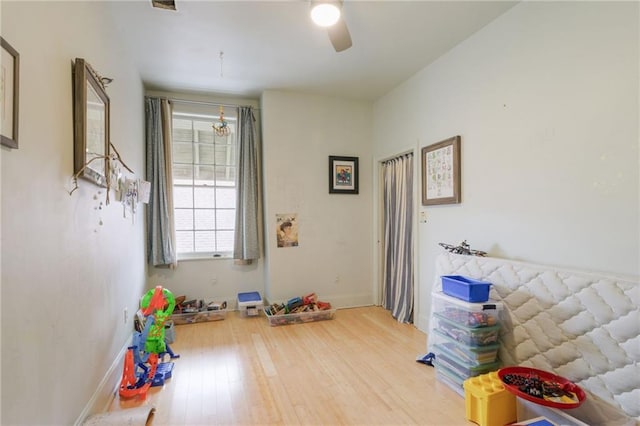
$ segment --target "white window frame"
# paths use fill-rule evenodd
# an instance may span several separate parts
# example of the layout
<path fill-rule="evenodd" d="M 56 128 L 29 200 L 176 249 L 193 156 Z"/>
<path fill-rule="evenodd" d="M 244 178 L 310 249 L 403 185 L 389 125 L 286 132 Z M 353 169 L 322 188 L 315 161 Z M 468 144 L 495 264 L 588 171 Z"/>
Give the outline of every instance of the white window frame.
<path fill-rule="evenodd" d="M 227 251 L 203 251 L 179 252 L 176 246 L 176 251 L 178 260 L 228 259 L 233 257 L 233 247 Z M 218 116 L 206 114 L 200 114 L 192 112 L 173 111 L 172 120 L 179 119 L 206 122 L 210 122 L 212 125 L 219 120 Z M 238 162 L 237 155 L 237 119 L 234 117 L 229 117 L 225 115 L 225 120 L 232 126 L 234 138 L 233 143 L 233 148 L 231 153 L 227 152 L 227 165 L 235 168 L 237 173 Z M 195 213 L 199 208 L 195 208 L 195 194 L 192 195 L 193 204 L 191 208 L 181 207 L 175 208 L 175 190 L 174 191 L 174 216 L 177 210 L 191 209 L 193 216 L 193 224 L 192 229 L 187 230 L 192 232 L 195 239 L 195 234 L 198 230 L 196 224 Z M 192 181 L 191 185 L 176 185 L 176 179 L 174 174 L 173 181 L 174 190 L 177 186 L 191 186 L 193 193 L 199 185 L 195 185 L 195 177 L 192 177 Z M 195 168 L 199 163 L 196 162 L 197 156 L 195 152 L 192 152 L 192 161 L 190 165 Z M 197 142 L 195 132 L 191 142 L 192 148 L 194 151 Z M 172 161 L 172 167 L 178 164 L 187 164 L 189 163 L 177 162 L 174 154 Z M 214 210 L 225 210 L 225 208 L 217 207 L 214 194 Z M 219 231 L 214 218 L 214 228 L 206 231 Z M 233 162 L 229 163 L 229 154 L 234 156 Z M 207 110 L 216 107 L 206 106 Z M 237 196 L 237 188 L 234 182 L 234 186 Z M 215 138 L 219 138 L 219 136 L 214 136 L 214 144 Z M 235 230 L 235 224 L 231 231 Z M 231 210 L 235 211 L 235 207 Z M 176 232 L 180 231 L 176 228 Z"/>

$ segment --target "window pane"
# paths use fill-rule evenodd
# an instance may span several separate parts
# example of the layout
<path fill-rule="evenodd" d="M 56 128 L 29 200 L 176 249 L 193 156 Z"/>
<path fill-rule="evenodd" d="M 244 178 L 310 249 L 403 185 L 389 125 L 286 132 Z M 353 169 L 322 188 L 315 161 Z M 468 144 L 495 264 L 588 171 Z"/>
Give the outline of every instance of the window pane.
<path fill-rule="evenodd" d="M 212 252 L 216 251 L 215 246 L 215 231 L 195 231 L 195 251 L 202 252 Z"/>
<path fill-rule="evenodd" d="M 175 225 L 176 230 L 193 230 L 194 228 L 193 213 L 193 209 L 180 209 L 176 208 L 174 211 Z"/>
<path fill-rule="evenodd" d="M 215 214 L 216 214 L 214 209 L 196 209 L 195 212 L 195 229 L 200 230 L 215 230 Z"/>
<path fill-rule="evenodd" d="M 201 128 L 197 129 L 196 134 L 197 132 L 197 137 L 196 141 L 204 143 L 212 144 L 214 141 L 213 130 L 212 126 L 208 123 L 198 122 L 197 126 Z M 204 124 L 205 128 L 201 125 Z"/>
<path fill-rule="evenodd" d="M 172 161 L 175 163 L 186 163 L 191 164 L 193 161 L 193 145 L 191 141 L 183 142 L 179 142 L 174 139 L 173 143 L 173 147 L 172 154 L 173 152 L 173 157 Z"/>
<path fill-rule="evenodd" d="M 191 186 L 174 186 L 173 196 L 174 200 L 174 208 L 193 208 L 193 190 Z"/>
<path fill-rule="evenodd" d="M 235 164 L 235 154 L 233 146 L 224 144 L 216 144 L 215 147 L 215 165 L 224 165 Z"/>
<path fill-rule="evenodd" d="M 227 136 L 219 136 L 214 133 L 214 143 L 219 144 L 235 144 L 235 127 L 236 123 L 234 122 L 229 122 L 229 125 L 231 133 Z"/>
<path fill-rule="evenodd" d="M 194 190 L 195 196 L 195 200 L 194 207 L 199 208 L 215 208 L 215 201 L 214 197 L 215 193 L 213 187 L 195 187 Z"/>
<path fill-rule="evenodd" d="M 236 192 L 235 188 L 219 188 L 221 187 L 215 189 L 216 195 L 216 203 L 218 208 L 235 208 L 236 198 Z"/>
<path fill-rule="evenodd" d="M 216 219 L 216 229 L 232 230 L 234 229 L 235 221 L 235 210 L 229 209 L 228 210 L 217 210 Z"/>
<path fill-rule="evenodd" d="M 199 143 L 195 144 L 196 158 L 194 162 L 197 164 L 203 164 L 214 165 L 214 144 L 203 144 Z"/>
<path fill-rule="evenodd" d="M 193 176 L 193 166 L 190 164 L 178 164 L 174 163 L 173 168 L 173 175 L 174 183 L 185 183 L 192 184 Z"/>
<path fill-rule="evenodd" d="M 220 166 L 216 166 L 215 169 L 215 177 L 217 181 L 218 185 L 230 186 L 235 185 L 236 175 L 236 167 L 232 166 L 226 166 L 228 167 Z"/>
<path fill-rule="evenodd" d="M 234 244 L 234 231 L 217 231 L 217 250 L 223 252 L 232 252 Z"/>
<path fill-rule="evenodd" d="M 176 240 L 177 252 L 194 252 L 193 237 L 193 231 L 176 231 Z"/>
<path fill-rule="evenodd" d="M 192 120 L 174 119 L 173 122 L 173 132 L 172 134 L 174 142 L 193 142 Z"/>
<path fill-rule="evenodd" d="M 196 165 L 195 168 L 195 180 L 199 181 L 198 184 L 202 184 L 209 185 L 213 186 L 215 182 L 214 170 L 214 166 L 210 166 Z M 208 182 L 201 182 L 203 181 L 210 181 Z"/>

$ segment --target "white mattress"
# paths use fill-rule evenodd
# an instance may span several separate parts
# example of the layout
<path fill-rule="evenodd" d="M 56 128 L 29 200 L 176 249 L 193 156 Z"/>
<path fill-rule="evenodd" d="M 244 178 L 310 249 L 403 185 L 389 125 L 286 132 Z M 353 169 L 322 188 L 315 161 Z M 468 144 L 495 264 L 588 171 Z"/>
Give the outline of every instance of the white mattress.
<path fill-rule="evenodd" d="M 503 366 L 514 365 L 527 366 L 553 372 L 577 383 L 588 395 L 587 400 L 580 408 L 568 411 L 579 413 L 575 417 L 592 424 L 637 424 L 640 416 L 640 285 L 637 278 L 633 279 L 493 258 L 458 255 L 446 252 L 440 255 L 436 262 L 436 278 L 433 291 L 441 290 L 440 275 L 460 275 L 492 282 L 490 298 L 505 304 L 499 356 Z M 605 412 L 614 406 L 616 415 Z"/>

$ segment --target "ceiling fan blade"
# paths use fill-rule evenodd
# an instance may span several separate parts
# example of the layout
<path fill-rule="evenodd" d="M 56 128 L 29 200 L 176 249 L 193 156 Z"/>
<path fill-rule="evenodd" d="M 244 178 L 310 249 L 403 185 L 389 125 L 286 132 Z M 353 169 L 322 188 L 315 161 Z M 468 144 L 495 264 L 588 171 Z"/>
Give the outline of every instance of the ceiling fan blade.
<path fill-rule="evenodd" d="M 350 34 L 345 21 L 341 17 L 336 24 L 328 28 L 328 32 L 330 40 L 334 47 L 337 53 L 346 50 L 352 46 L 352 42 Z"/>

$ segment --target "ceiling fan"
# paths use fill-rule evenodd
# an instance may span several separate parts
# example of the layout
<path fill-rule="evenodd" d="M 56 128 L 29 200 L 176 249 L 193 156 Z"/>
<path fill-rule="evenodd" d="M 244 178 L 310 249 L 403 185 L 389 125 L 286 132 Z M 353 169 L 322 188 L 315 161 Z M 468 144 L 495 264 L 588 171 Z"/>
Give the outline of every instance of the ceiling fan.
<path fill-rule="evenodd" d="M 331 42 L 336 52 L 344 51 L 352 46 L 352 42 L 350 34 L 342 15 L 342 0 L 311 0 L 311 16 L 313 21 L 318 25 L 327 28 L 328 34 Z"/>
<path fill-rule="evenodd" d="M 311 0 L 311 16 L 313 21 L 318 25 L 322 27 L 326 27 L 331 42 L 336 52 L 341 52 L 351 47 L 352 43 L 350 34 L 342 15 L 342 8 L 343 4 L 342 0 Z M 176 10 L 175 0 L 151 0 L 152 7 L 171 10 Z"/>

